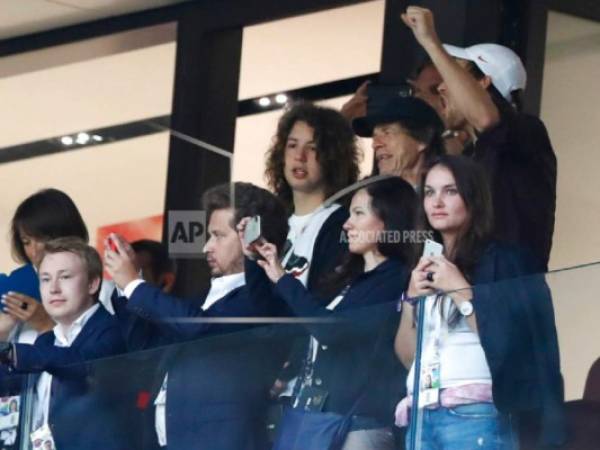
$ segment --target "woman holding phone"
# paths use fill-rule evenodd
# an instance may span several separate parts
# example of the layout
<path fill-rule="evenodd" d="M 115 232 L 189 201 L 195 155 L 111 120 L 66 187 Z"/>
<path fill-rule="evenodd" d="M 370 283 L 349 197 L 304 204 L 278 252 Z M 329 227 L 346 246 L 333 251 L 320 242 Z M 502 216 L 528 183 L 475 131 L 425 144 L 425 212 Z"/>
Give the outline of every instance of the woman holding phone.
<path fill-rule="evenodd" d="M 341 319 L 332 323 L 309 322 L 304 324 L 311 336 L 310 348 L 306 354 L 291 409 L 284 414 L 278 441 L 302 443 L 296 448 L 313 449 L 315 444 L 309 443 L 310 436 L 286 436 L 286 415 L 298 412 L 318 417 L 322 413 L 337 414 L 340 418 L 352 411 L 348 433 L 343 442 L 343 450 L 359 449 L 392 450 L 394 445 L 390 422 L 395 384 L 403 371 L 393 355 L 393 337 L 398 324 L 398 318 L 395 312 L 396 301 L 405 288 L 413 255 L 413 245 L 393 239 L 414 228 L 417 199 L 413 188 L 399 177 L 389 177 L 366 185 L 354 194 L 350 208 L 350 216 L 343 226 L 348 238 L 349 252 L 344 263 L 336 269 L 332 278 L 324 279 L 318 296 L 306 289 L 301 282 L 284 271 L 274 244 L 260 242 L 253 247 L 265 259 L 257 261 L 275 285 L 274 291 L 298 317 L 332 317 Z"/>
<path fill-rule="evenodd" d="M 38 334 L 52 329 L 55 324 L 46 312 L 39 300 L 39 282 L 37 278 L 37 269 L 43 256 L 45 242 L 55 238 L 71 236 L 78 237 L 87 242 L 89 233 L 75 204 L 67 194 L 57 189 L 45 189 L 32 194 L 19 204 L 12 219 L 10 236 L 13 256 L 15 260 L 23 265 L 8 275 L 0 275 L 1 302 L 3 314 L 0 314 L 0 340 L 9 340 L 32 344 Z"/>
<path fill-rule="evenodd" d="M 423 409 L 422 435 L 418 437 L 423 450 L 451 450 L 468 448 L 510 450 L 518 448 L 514 419 L 522 410 L 530 409 L 539 411 L 543 444 L 557 444 L 564 440 L 562 409 L 563 393 L 554 316 L 550 294 L 542 278 L 518 278 L 532 274 L 535 267 L 533 260 L 521 249 L 491 241 L 492 203 L 485 175 L 476 163 L 462 156 L 442 156 L 431 163 L 424 175 L 421 187 L 421 221 L 443 246 L 442 256 L 423 256 L 412 272 L 408 289 L 403 298 L 401 321 L 394 346 L 398 357 L 410 371 L 407 381 L 409 395 L 414 391 L 414 359 L 416 344 L 415 301 L 425 301 L 424 333 L 419 404 Z M 410 395 L 397 405 L 396 425 L 406 426 L 412 399 Z"/>

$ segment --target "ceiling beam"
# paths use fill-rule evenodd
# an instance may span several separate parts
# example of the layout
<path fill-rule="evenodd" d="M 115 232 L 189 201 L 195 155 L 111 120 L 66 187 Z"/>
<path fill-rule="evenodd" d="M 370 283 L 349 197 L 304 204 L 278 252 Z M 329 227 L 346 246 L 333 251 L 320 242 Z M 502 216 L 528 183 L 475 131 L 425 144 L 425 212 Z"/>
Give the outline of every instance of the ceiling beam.
<path fill-rule="evenodd" d="M 202 18 L 202 27 L 206 32 L 241 27 L 334 8 L 367 2 L 368 0 L 298 0 L 294 1 L 274 0 L 197 0 L 178 4 L 84 23 L 13 38 L 0 40 L 0 57 L 36 50 L 143 27 L 179 20 L 190 15 Z"/>
<path fill-rule="evenodd" d="M 600 22 L 600 3 L 596 0 L 548 0 L 548 5 L 549 9 L 568 14 L 594 21 Z"/>

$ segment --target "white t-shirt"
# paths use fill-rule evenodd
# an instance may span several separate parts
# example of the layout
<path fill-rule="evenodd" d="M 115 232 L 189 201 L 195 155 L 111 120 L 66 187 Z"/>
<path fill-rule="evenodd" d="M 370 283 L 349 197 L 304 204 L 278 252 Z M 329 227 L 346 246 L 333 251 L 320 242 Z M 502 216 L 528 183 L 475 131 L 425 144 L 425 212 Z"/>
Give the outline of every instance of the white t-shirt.
<path fill-rule="evenodd" d="M 308 281 L 308 276 L 310 271 L 315 242 L 320 231 L 324 223 L 329 217 L 334 212 L 341 206 L 335 203 L 325 208 L 320 207 L 311 213 L 301 216 L 293 215 L 288 219 L 289 229 L 287 240 L 291 247 L 284 256 L 282 260 L 283 265 L 287 273 L 291 274 L 306 286 Z"/>
<path fill-rule="evenodd" d="M 440 373 L 440 385 L 441 389 L 472 384 L 492 384 L 491 374 L 478 334 L 473 331 L 467 322 L 467 318 L 459 314 L 459 320 L 452 328 L 448 327 L 447 319 L 456 309 L 452 300 L 448 295 L 436 303 L 434 296 L 426 298 L 425 309 L 425 321 L 422 366 L 426 364 L 430 355 L 437 351 L 439 355 Z M 414 371 L 414 361 L 407 379 L 407 388 L 409 393 L 413 393 Z M 440 307 L 444 312 L 444 319 L 440 313 Z"/>

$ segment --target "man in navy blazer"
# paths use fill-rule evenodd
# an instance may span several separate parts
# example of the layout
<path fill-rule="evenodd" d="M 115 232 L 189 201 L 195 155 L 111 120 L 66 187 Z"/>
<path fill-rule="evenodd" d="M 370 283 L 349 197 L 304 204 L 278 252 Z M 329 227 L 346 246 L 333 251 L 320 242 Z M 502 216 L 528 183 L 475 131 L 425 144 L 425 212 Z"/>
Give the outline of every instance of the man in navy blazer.
<path fill-rule="evenodd" d="M 116 235 L 111 236 L 117 246 L 116 253 L 107 247 L 105 260 L 109 272 L 127 299 L 115 300 L 115 309 L 122 322 L 129 346 L 138 349 L 175 343 L 179 344 L 160 350 L 158 377 L 161 387 L 154 401 L 156 436 L 161 447 L 172 449 L 243 450 L 264 450 L 266 434 L 265 415 L 269 389 L 285 354 L 284 348 L 278 353 L 273 337 L 263 328 L 253 327 L 238 318 L 274 316 L 280 314 L 280 302 L 274 302 L 271 285 L 261 269 L 252 261 L 245 258 L 236 226 L 242 218 L 260 215 L 262 236 L 283 247 L 287 233 L 287 221 L 283 205 L 270 192 L 247 183 L 234 183 L 234 202 L 230 197 L 231 185 L 217 186 L 206 193 L 203 200 L 208 219 L 208 240 L 203 249 L 213 277 L 210 288 L 196 301 L 172 297 L 140 279 L 131 247 Z"/>
<path fill-rule="evenodd" d="M 15 374 L 32 373 L 40 374 L 36 382 L 32 422 L 32 431 L 47 424 L 57 448 L 77 450 L 99 448 L 119 450 L 129 447 L 127 432 L 115 418 L 115 411 L 118 407 L 119 392 L 113 388 L 103 389 L 101 381 L 94 376 L 89 360 L 106 357 L 126 351 L 117 320 L 110 315 L 97 300 L 102 277 L 102 264 L 96 251 L 78 238 L 61 238 L 47 242 L 45 249 L 45 254 L 39 268 L 40 288 L 44 308 L 57 324 L 53 330 L 39 336 L 33 345 L 23 344 L 5 344 L 0 351 L 0 360 L 5 366 L 1 377 L 6 378 L 9 371 Z"/>

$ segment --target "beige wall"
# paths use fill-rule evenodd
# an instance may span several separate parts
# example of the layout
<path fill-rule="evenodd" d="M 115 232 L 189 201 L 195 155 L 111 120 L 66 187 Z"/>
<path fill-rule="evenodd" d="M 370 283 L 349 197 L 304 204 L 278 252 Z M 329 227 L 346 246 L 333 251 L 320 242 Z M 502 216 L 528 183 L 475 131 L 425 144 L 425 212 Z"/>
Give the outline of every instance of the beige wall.
<path fill-rule="evenodd" d="M 78 206 L 90 232 L 90 241 L 94 246 L 96 229 L 100 226 L 152 216 L 161 213 L 164 205 L 169 133 L 160 133 L 139 138 L 82 150 L 34 158 L 0 165 L 0 182 L 3 192 L 0 208 L 0 215 L 3 219 L 0 225 L 0 261 L 3 272 L 16 265 L 10 258 L 9 241 L 9 221 L 19 203 L 32 193 L 43 188 L 52 187 L 65 191 Z"/>
<path fill-rule="evenodd" d="M 598 174 L 600 170 L 600 91 L 597 80 L 600 69 L 600 23 L 587 21 L 563 14 L 551 13 L 549 17 L 541 116 L 548 128 L 558 159 L 558 172 L 557 217 L 551 261 L 551 268 L 557 268 L 600 260 L 600 234 L 597 229 L 600 224 L 600 178 Z"/>
<path fill-rule="evenodd" d="M 600 264 L 595 264 L 587 267 L 552 273 L 546 278 L 552 291 L 561 356 L 561 362 L 562 370 L 565 381 L 565 395 L 567 400 L 578 399 L 582 397 L 586 376 L 593 362 L 600 357 L 600 332 L 598 328 L 598 319 L 600 315 L 600 306 L 599 297 L 594 285 L 589 281 L 600 279 Z"/>
<path fill-rule="evenodd" d="M 107 43 L 94 40 L 89 50 L 102 55 L 88 61 L 78 42 L 73 53 L 70 45 L 48 50 L 47 59 L 69 57 L 75 62 L 45 69 L 36 66 L 34 71 L 0 78 L 0 115 L 3 125 L 0 137 L 0 150 L 5 147 L 155 116 L 170 114 L 175 52 L 174 42 L 130 50 L 132 46 L 139 46 L 140 35 L 128 34 L 117 39 L 112 36 Z M 10 256 L 8 236 L 10 219 L 16 207 L 25 197 L 42 188 L 53 187 L 65 190 L 75 200 L 89 228 L 91 240 L 95 243 L 95 232 L 98 226 L 160 214 L 164 205 L 168 135 L 164 133 L 59 154 L 28 159 L 0 165 L 0 185 L 2 189 L 0 206 L 0 271 L 5 272 L 16 265 Z M 28 55 L 0 59 L 0 73 L 31 67 L 33 59 Z M 107 48 L 113 48 L 116 53 L 107 56 Z M 165 33 L 165 28 L 159 28 L 158 33 Z M 149 41 L 155 43 L 156 35 Z"/>
<path fill-rule="evenodd" d="M 600 170 L 600 90 L 597 86 L 597 76 L 600 72 L 600 24 L 562 14 L 549 14 L 541 116 L 547 126 L 558 160 L 557 214 L 551 263 L 553 269 L 600 260 L 600 236 L 598 229 L 600 222 L 600 178 L 598 174 Z M 588 368 L 600 355 L 600 331 L 596 322 L 600 314 L 600 301 L 594 281 L 600 278 L 600 266 L 596 266 L 554 274 L 548 278 L 552 287 L 561 349 L 562 365 L 566 383 L 566 395 L 568 399 L 581 398 Z"/>

